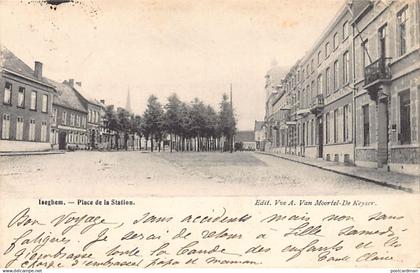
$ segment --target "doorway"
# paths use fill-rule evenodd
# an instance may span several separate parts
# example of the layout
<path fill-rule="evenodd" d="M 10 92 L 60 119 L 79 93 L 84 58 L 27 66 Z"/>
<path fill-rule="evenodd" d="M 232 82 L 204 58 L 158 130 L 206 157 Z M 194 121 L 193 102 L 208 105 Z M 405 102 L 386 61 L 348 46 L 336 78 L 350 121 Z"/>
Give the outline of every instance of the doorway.
<path fill-rule="evenodd" d="M 318 132 L 318 156 L 319 158 L 323 158 L 323 121 L 322 114 L 321 116 L 317 118 Z"/>
<path fill-rule="evenodd" d="M 378 99 L 377 108 L 377 116 L 378 114 L 377 123 L 377 157 L 378 167 L 381 168 L 388 163 L 388 99 Z"/>
<path fill-rule="evenodd" d="M 59 135 L 59 140 L 58 138 L 59 146 L 59 150 L 65 150 L 66 148 L 66 132 L 60 132 Z"/>

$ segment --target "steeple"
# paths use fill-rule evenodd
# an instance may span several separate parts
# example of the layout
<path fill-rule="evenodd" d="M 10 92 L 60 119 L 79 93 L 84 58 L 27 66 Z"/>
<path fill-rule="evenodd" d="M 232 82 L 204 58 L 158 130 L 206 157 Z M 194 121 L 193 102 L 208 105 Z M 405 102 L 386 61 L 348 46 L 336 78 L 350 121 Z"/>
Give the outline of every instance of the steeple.
<path fill-rule="evenodd" d="M 131 105 L 130 94 L 130 90 L 128 87 L 127 96 L 126 105 L 125 109 L 129 112 L 131 113 L 132 111 Z"/>

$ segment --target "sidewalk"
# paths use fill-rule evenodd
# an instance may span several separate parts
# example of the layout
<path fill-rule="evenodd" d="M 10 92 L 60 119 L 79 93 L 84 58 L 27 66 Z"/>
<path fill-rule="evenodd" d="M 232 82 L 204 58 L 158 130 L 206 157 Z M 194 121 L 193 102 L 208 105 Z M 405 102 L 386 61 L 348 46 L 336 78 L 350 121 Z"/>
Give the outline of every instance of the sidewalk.
<path fill-rule="evenodd" d="M 385 171 L 371 168 L 352 166 L 348 166 L 341 163 L 331 162 L 320 159 L 315 159 L 286 154 L 265 152 L 256 152 L 258 153 L 272 156 L 300 163 L 344 175 L 356 178 L 373 183 L 412 193 L 420 193 L 420 176 L 417 176 Z"/>
<path fill-rule="evenodd" d="M 59 150 L 54 150 L 50 151 L 28 151 L 4 152 L 0 152 L 0 156 L 19 156 L 36 155 L 44 155 L 59 154 L 63 154 L 66 152 Z"/>

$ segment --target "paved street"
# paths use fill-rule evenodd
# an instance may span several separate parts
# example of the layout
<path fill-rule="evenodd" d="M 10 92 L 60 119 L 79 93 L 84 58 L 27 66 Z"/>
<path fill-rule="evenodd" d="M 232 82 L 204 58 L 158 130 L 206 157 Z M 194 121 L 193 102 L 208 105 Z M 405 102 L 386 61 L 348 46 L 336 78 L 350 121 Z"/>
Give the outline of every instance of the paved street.
<path fill-rule="evenodd" d="M 304 194 L 317 195 L 327 195 L 344 194 L 349 195 L 404 193 L 392 189 L 286 160 L 265 155 L 244 152 L 240 153 L 171 153 L 117 152 L 89 152 L 79 151 L 53 155 L 0 157 L 0 178 L 1 194 L 23 198 L 27 197 L 36 198 L 59 197 L 78 196 L 169 196 L 173 195 L 184 196 L 220 195 L 224 196 L 237 195 L 300 195 Z"/>

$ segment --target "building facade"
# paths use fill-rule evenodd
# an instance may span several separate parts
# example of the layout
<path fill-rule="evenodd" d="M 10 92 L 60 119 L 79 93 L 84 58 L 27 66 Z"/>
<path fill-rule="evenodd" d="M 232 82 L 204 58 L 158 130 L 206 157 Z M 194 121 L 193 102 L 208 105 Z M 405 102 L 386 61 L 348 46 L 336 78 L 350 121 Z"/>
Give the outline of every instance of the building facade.
<path fill-rule="evenodd" d="M 352 13 L 345 4 L 320 37 L 313 48 L 306 54 L 301 63 L 300 92 L 299 107 L 303 110 L 299 112 L 297 126 L 300 133 L 301 155 L 308 157 L 348 163 L 354 162 L 352 130 L 353 88 L 352 61 L 353 57 L 351 27 Z"/>
<path fill-rule="evenodd" d="M 254 127 L 254 136 L 256 143 L 256 150 L 263 150 L 264 146 L 265 138 L 265 130 L 264 121 L 259 121 L 255 120 Z"/>
<path fill-rule="evenodd" d="M 0 128 L 0 152 L 27 151 L 41 151 L 50 149 L 50 116 L 52 112 L 53 88 L 45 79 L 42 74 L 42 63 L 36 62 L 33 70 L 6 48 L 2 46 L 0 60 L 1 73 L 0 80 L 0 95 L 1 99 L 0 108 L 1 123 Z"/>
<path fill-rule="evenodd" d="M 376 1 L 360 0 L 345 3 L 311 49 L 289 71 L 285 76 L 279 80 L 275 91 L 269 92 L 267 88 L 272 88 L 266 76 L 266 112 L 267 136 L 271 141 L 269 149 L 273 152 L 285 153 L 357 165 L 384 168 L 391 170 L 410 173 L 418 173 L 420 152 L 419 127 L 420 68 L 419 37 L 420 6 L 419 0 L 401 1 Z"/>
<path fill-rule="evenodd" d="M 103 136 L 101 127 L 103 123 L 104 111 L 105 105 L 99 101 L 95 99 L 88 97 L 82 87 L 82 82 L 75 82 L 74 79 L 69 79 L 66 83 L 74 89 L 77 95 L 87 111 L 87 134 L 88 140 L 87 145 L 87 149 L 91 150 L 102 149 L 104 145 L 103 142 L 105 141 Z"/>
<path fill-rule="evenodd" d="M 235 135 L 235 141 L 234 139 L 235 145 L 235 149 L 238 149 L 242 151 L 255 151 L 257 147 L 256 146 L 255 135 L 254 131 L 238 131 Z"/>
<path fill-rule="evenodd" d="M 270 70 L 266 73 L 265 78 L 265 98 L 266 96 L 265 105 L 265 115 L 264 119 L 265 123 L 264 125 L 265 129 L 265 145 L 264 150 L 270 150 L 275 147 L 276 139 L 276 125 L 278 121 L 276 117 L 276 110 L 273 105 L 281 90 L 281 85 L 284 74 L 283 69 L 278 66 L 276 62 L 273 62 Z"/>
<path fill-rule="evenodd" d="M 355 75 L 356 146 L 355 151 L 356 165 L 384 168 L 395 171 L 419 174 L 420 154 L 419 118 L 420 100 L 420 63 L 419 40 L 420 5 L 418 0 L 411 1 L 394 1 L 387 3 L 381 2 L 371 3 L 355 18 L 354 23 L 355 34 L 353 39 L 354 43 L 356 64 Z"/>
<path fill-rule="evenodd" d="M 87 149 L 88 145 L 87 122 L 87 111 L 85 107 L 82 103 L 75 90 L 67 83 L 60 83 L 50 80 L 49 79 L 50 84 L 54 86 L 56 92 L 53 101 L 53 112 L 51 122 L 51 144 L 54 149 L 65 150 L 70 150 Z"/>

